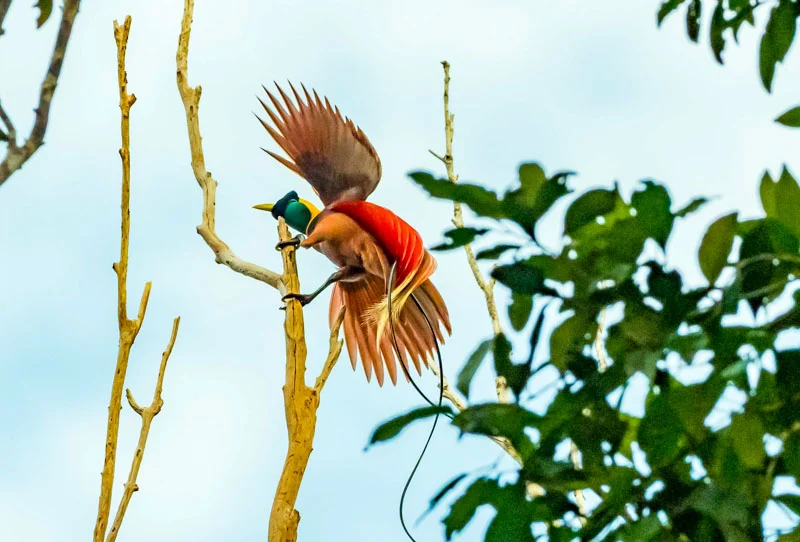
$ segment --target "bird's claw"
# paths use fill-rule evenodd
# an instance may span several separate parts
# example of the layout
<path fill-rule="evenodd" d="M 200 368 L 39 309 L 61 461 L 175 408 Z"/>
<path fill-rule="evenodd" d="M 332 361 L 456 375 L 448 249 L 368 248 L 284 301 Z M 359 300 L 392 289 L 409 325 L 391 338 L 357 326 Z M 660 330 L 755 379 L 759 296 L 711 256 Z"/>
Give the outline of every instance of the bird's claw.
<path fill-rule="evenodd" d="M 279 251 L 288 246 L 292 246 L 297 248 L 305 238 L 304 234 L 299 234 L 285 241 L 282 241 L 276 244 L 276 250 Z"/>
<path fill-rule="evenodd" d="M 312 296 L 296 293 L 288 293 L 281 298 L 284 303 L 292 299 L 296 300 L 303 306 L 307 305 L 313 298 Z"/>

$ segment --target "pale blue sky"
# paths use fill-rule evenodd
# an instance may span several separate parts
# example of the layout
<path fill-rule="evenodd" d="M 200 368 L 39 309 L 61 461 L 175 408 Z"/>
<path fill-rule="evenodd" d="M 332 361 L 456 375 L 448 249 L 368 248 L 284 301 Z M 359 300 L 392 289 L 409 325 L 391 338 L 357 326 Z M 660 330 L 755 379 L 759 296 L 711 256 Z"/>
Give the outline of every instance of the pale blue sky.
<path fill-rule="evenodd" d="M 129 287 L 134 304 L 145 280 L 154 281 L 148 317 L 132 353 L 127 383 L 142 403 L 149 398 L 173 316 L 182 315 L 181 329 L 165 380 L 164 410 L 155 421 L 135 494 L 120 535 L 122 541 L 168 542 L 266 539 L 268 513 L 286 445 L 281 392 L 284 349 L 278 293 L 213 263 L 212 253 L 193 230 L 200 220 L 201 195 L 191 173 L 183 110 L 176 90 L 174 57 L 182 5 L 179 0 L 134 2 L 86 0 L 79 15 L 54 103 L 45 147 L 0 190 L 0 432 L 0 539 L 39 542 L 85 540 L 94 527 L 109 389 L 116 355 L 116 281 L 110 265 L 119 256 L 119 116 L 112 20 L 134 16 L 127 57 L 130 89 L 139 98 L 132 112 L 132 227 Z M 456 167 L 462 178 L 501 188 L 512 182 L 520 160 L 537 160 L 549 170 L 577 170 L 572 186 L 581 189 L 618 180 L 626 192 L 644 177 L 666 182 L 678 204 L 699 193 L 720 196 L 694 217 L 680 224 L 668 254 L 693 282 L 702 277 L 694 260 L 700 228 L 730 208 L 758 213 L 757 182 L 766 167 L 776 172 L 785 161 L 800 174 L 799 134 L 773 124 L 772 118 L 800 99 L 800 57 L 793 52 L 777 73 L 774 96 L 766 95 L 757 76 L 756 32 L 746 26 L 741 33 L 742 47 L 726 51 L 727 67 L 718 67 L 708 49 L 705 29 L 700 47 L 688 42 L 680 15 L 656 30 L 657 1 L 522 1 L 293 2 L 286 0 L 227 2 L 197 1 L 190 59 L 190 83 L 203 85 L 201 116 L 207 164 L 218 180 L 217 230 L 239 255 L 276 270 L 274 221 L 249 206 L 277 198 L 290 189 L 310 196 L 310 189 L 258 149 L 272 144 L 253 116 L 261 83 L 288 79 L 315 87 L 362 127 L 382 156 L 384 179 L 371 201 L 392 207 L 434 245 L 449 225 L 450 207 L 427 197 L 405 177 L 411 169 L 442 170 L 427 149 L 443 149 L 440 60 L 451 61 Z M 299 499 L 301 540 L 405 541 L 397 519 L 398 496 L 428 429 L 421 424 L 396 442 L 363 452 L 370 431 L 381 421 L 420 403 L 410 386 L 369 386 L 344 357 L 324 390 L 314 451 Z M 29 2 L 16 1 L 0 42 L 0 97 L 23 133 L 30 127 L 35 100 L 58 23 L 58 13 L 37 33 Z M 492 330 L 461 252 L 438 255 L 439 269 L 434 278 L 450 308 L 455 333 L 444 349 L 446 372 L 453 381 L 468 353 Z M 441 428 L 409 494 L 408 515 L 413 521 L 435 491 L 455 474 L 490 463 L 501 454 L 494 444 Z M 320 301 L 307 310 L 310 378 L 315 377 L 327 347 L 327 301 Z M 139 419 L 124 407 L 115 505 L 139 429 Z M 299 254 L 304 291 L 323 280 L 333 267 L 315 251 Z M 419 540 L 441 540 L 438 510 L 415 530 Z M 477 398 L 492 397 L 491 373 L 484 367 L 473 386 Z M 479 540 L 488 511 L 459 540 Z M 542 231 L 545 241 L 556 239 L 561 223 L 556 215 Z"/>

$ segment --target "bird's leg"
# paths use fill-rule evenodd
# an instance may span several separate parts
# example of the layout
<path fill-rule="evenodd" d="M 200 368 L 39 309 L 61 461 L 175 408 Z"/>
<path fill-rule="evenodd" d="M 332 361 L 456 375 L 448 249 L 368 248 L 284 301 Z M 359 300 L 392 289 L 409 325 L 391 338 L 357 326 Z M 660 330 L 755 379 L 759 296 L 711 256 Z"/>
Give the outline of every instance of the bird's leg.
<path fill-rule="evenodd" d="M 295 236 L 285 241 L 282 241 L 276 244 L 276 250 L 279 251 L 288 246 L 294 246 L 295 248 L 299 246 L 304 239 L 306 238 L 304 234 L 300 233 Z"/>
<path fill-rule="evenodd" d="M 320 294 L 329 286 L 343 279 L 351 277 L 362 272 L 360 269 L 352 267 L 343 267 L 338 270 L 328 277 L 328 279 L 316 290 L 309 294 L 290 293 L 283 296 L 282 301 L 286 301 L 290 299 L 297 299 L 303 307 L 308 304 Z"/>

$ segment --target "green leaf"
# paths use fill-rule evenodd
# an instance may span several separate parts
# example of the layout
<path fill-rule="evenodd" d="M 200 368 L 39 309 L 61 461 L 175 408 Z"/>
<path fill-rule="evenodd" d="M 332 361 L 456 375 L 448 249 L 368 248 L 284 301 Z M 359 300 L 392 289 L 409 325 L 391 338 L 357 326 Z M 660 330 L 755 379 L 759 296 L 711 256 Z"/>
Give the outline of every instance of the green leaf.
<path fill-rule="evenodd" d="M 9 141 L 8 136 L 4 131 L 0 129 L 0 141 Z"/>
<path fill-rule="evenodd" d="M 785 534 L 780 535 L 777 539 L 777 542 L 800 542 L 800 528 L 795 527 L 793 531 Z"/>
<path fill-rule="evenodd" d="M 510 250 L 515 250 L 521 248 L 519 245 L 509 244 L 501 244 L 494 247 L 477 252 L 476 259 L 481 260 L 487 260 L 485 259 L 493 260 L 497 259 L 501 256 L 506 252 Z"/>
<path fill-rule="evenodd" d="M 685 0 L 664 0 L 658 12 L 657 17 L 657 23 L 659 27 L 667 16 L 678 8 Z"/>
<path fill-rule="evenodd" d="M 384 423 L 377 427 L 370 438 L 369 445 L 393 439 L 404 429 L 410 424 L 418 420 L 439 414 L 452 414 L 453 412 L 451 408 L 447 406 L 427 406 L 414 409 L 404 414 L 394 418 Z"/>
<path fill-rule="evenodd" d="M 749 516 L 748 505 L 742 498 L 737 495 L 722 491 L 713 485 L 701 486 L 694 490 L 685 503 L 692 508 L 704 514 L 713 518 L 721 525 L 734 523 L 741 524 L 745 522 Z"/>
<path fill-rule="evenodd" d="M 793 0 L 781 0 L 772 11 L 760 44 L 760 56 L 759 63 L 762 82 L 767 91 L 771 91 L 776 65 L 783 61 L 793 41 L 796 30 L 796 8 Z"/>
<path fill-rule="evenodd" d="M 710 44 L 715 58 L 719 64 L 723 64 L 722 53 L 725 46 L 725 39 L 723 34 L 727 27 L 726 21 L 724 16 L 725 10 L 723 2 L 718 2 L 713 13 L 710 26 Z"/>
<path fill-rule="evenodd" d="M 664 528 L 654 513 L 649 516 L 641 518 L 638 522 L 628 523 L 619 533 L 619 538 L 624 542 L 647 542 L 654 539 Z"/>
<path fill-rule="evenodd" d="M 655 397 L 646 408 L 646 415 L 639 425 L 637 440 L 647 455 L 647 463 L 654 469 L 658 469 L 672 462 L 682 453 L 682 449 L 686 444 L 686 438 L 683 428 L 672 411 L 663 393 Z"/>
<path fill-rule="evenodd" d="M 585 345 L 592 340 L 593 335 L 596 331 L 596 327 L 585 312 L 581 311 L 564 320 L 550 335 L 550 363 L 562 371 L 567 370 L 570 364 L 580 353 Z"/>
<path fill-rule="evenodd" d="M 796 514 L 800 515 L 800 495 L 786 494 L 784 495 L 776 496 L 775 499 L 780 502 L 787 506 L 790 510 Z"/>
<path fill-rule="evenodd" d="M 699 261 L 702 272 L 712 286 L 715 282 L 726 265 L 733 243 L 737 222 L 738 213 L 731 213 L 715 221 L 708 229 L 701 243 L 699 251 Z"/>
<path fill-rule="evenodd" d="M 468 487 L 464 494 L 455 501 L 452 505 L 448 516 L 444 518 L 443 522 L 445 527 L 445 532 L 446 540 L 451 540 L 453 534 L 459 532 L 465 528 L 473 518 L 478 507 L 491 503 L 494 494 L 500 490 L 497 481 L 486 478 L 479 478 Z"/>
<path fill-rule="evenodd" d="M 792 475 L 797 479 L 800 479 L 800 433 L 796 432 L 792 432 L 784 443 L 782 457 L 787 472 Z"/>
<path fill-rule="evenodd" d="M 521 294 L 532 295 L 540 294 L 552 296 L 557 295 L 554 290 L 544 285 L 544 276 L 541 270 L 526 261 L 521 261 L 513 264 L 499 266 L 492 270 L 491 276 L 499 282 L 506 286 L 514 292 Z"/>
<path fill-rule="evenodd" d="M 408 175 L 433 197 L 463 203 L 469 206 L 477 215 L 495 218 L 503 218 L 503 214 L 500 201 L 495 193 L 480 186 L 466 183 L 453 183 L 448 179 L 435 178 L 429 173 L 418 171 Z"/>
<path fill-rule="evenodd" d="M 766 302 L 771 301 L 781 293 L 786 285 L 789 273 L 798 269 L 796 264 L 782 262 L 775 266 L 772 261 L 752 261 L 740 270 L 742 278 L 742 297 L 746 298 L 754 312 Z M 798 239 L 783 223 L 771 218 L 767 218 L 758 221 L 756 226 L 743 235 L 740 253 L 740 261 L 744 262 L 758 256 L 767 255 L 796 254 L 798 250 Z"/>
<path fill-rule="evenodd" d="M 777 365 L 777 370 L 776 374 L 777 380 L 782 384 L 779 388 L 779 394 L 788 410 L 794 410 L 800 403 L 800 350 L 796 349 L 789 350 L 776 351 Z M 786 425 L 790 426 L 796 421 L 793 415 Z"/>
<path fill-rule="evenodd" d="M 800 106 L 796 106 L 788 110 L 777 118 L 776 117 L 775 122 L 782 124 L 789 127 L 800 127 Z"/>
<path fill-rule="evenodd" d="M 488 403 L 471 406 L 460 412 L 453 419 L 451 423 L 466 433 L 477 434 L 493 437 L 503 437 L 508 438 L 523 458 L 533 451 L 533 446 L 523 430 L 528 427 L 535 427 L 541 421 L 542 417 L 514 403 Z"/>
<path fill-rule="evenodd" d="M 699 37 L 699 25 L 702 8 L 701 0 L 692 0 L 688 8 L 686 17 L 687 33 L 688 37 L 694 42 L 697 42 Z"/>
<path fill-rule="evenodd" d="M 700 197 L 692 200 L 691 202 L 674 213 L 674 217 L 682 218 L 697 211 L 700 208 L 710 201 L 707 197 Z"/>
<path fill-rule="evenodd" d="M 52 11 L 53 4 L 52 0 L 37 0 L 35 7 L 40 10 L 40 14 L 37 20 L 37 28 L 41 28 L 51 15 Z"/>
<path fill-rule="evenodd" d="M 444 234 L 449 240 L 431 248 L 434 251 L 442 251 L 449 250 L 467 245 L 471 243 L 479 236 L 488 232 L 490 230 L 468 227 L 462 227 L 446 231 Z"/>
<path fill-rule="evenodd" d="M 511 360 L 511 344 L 503 333 L 501 333 L 495 336 L 493 346 L 494 363 L 496 374 L 505 378 L 508 386 L 515 394 L 518 398 L 530 377 L 530 366 L 528 363 L 520 364 L 514 364 Z"/>
<path fill-rule="evenodd" d="M 760 183 L 760 196 L 764 210 L 768 217 L 776 219 L 785 225 L 795 236 L 800 237 L 800 198 L 800 186 L 785 166 L 778 181 L 774 182 L 769 173 L 765 173 Z"/>
<path fill-rule="evenodd" d="M 521 331 L 526 325 L 533 307 L 533 298 L 529 295 L 512 292 L 512 301 L 508 308 L 508 315 L 513 328 L 517 331 Z"/>
<path fill-rule="evenodd" d="M 674 223 L 674 216 L 671 212 L 671 199 L 665 187 L 648 180 L 643 182 L 645 188 L 632 194 L 631 205 L 637 212 L 636 217 L 638 222 L 643 222 L 648 236 L 656 241 L 661 247 L 665 248 Z"/>
<path fill-rule="evenodd" d="M 734 415 L 732 419 L 731 428 L 731 436 L 734 449 L 739 456 L 745 466 L 751 469 L 762 469 L 766 454 L 763 441 L 764 431 L 763 424 L 758 416 L 751 412 L 747 411 L 743 414 Z"/>
<path fill-rule="evenodd" d="M 471 382 L 477 370 L 487 354 L 491 349 L 495 339 L 487 339 L 481 343 L 471 355 L 459 374 L 457 381 L 457 388 L 465 397 L 469 398 L 469 390 Z"/>
<path fill-rule="evenodd" d="M 565 180 L 572 173 L 564 172 L 555 174 L 551 178 L 547 178 L 543 169 L 538 163 L 525 163 L 519 167 L 519 187 L 505 193 L 502 203 L 502 208 L 506 217 L 518 223 L 532 239 L 536 240 L 535 228 L 538 221 L 552 206 L 556 201 L 570 192 Z"/>
<path fill-rule="evenodd" d="M 430 513 L 447 494 L 454 489 L 456 485 L 466 478 L 469 475 L 466 473 L 462 473 L 451 480 L 444 486 L 440 490 L 435 496 L 431 498 L 428 509 L 423 514 L 420 519 Z"/>
<path fill-rule="evenodd" d="M 619 198 L 619 194 L 615 187 L 615 190 L 598 189 L 589 191 L 579 197 L 571 204 L 566 213 L 564 226 L 566 235 L 572 235 L 586 225 L 595 221 L 597 217 L 605 215 L 614 210 Z"/>

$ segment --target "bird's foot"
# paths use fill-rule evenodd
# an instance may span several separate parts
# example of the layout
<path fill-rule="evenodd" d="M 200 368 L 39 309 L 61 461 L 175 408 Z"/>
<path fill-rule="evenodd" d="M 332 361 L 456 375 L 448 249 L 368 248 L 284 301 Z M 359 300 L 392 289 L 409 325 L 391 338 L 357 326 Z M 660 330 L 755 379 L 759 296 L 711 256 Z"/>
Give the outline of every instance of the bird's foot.
<path fill-rule="evenodd" d="M 282 301 L 286 302 L 292 299 L 296 300 L 300 302 L 301 306 L 304 306 L 311 302 L 315 297 L 311 295 L 307 295 L 296 293 L 290 293 L 282 296 Z"/>
<path fill-rule="evenodd" d="M 305 238 L 305 235 L 301 234 L 297 234 L 297 235 L 285 241 L 282 241 L 276 244 L 276 250 L 279 251 L 288 246 L 292 246 L 297 248 Z"/>

